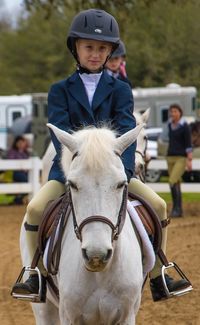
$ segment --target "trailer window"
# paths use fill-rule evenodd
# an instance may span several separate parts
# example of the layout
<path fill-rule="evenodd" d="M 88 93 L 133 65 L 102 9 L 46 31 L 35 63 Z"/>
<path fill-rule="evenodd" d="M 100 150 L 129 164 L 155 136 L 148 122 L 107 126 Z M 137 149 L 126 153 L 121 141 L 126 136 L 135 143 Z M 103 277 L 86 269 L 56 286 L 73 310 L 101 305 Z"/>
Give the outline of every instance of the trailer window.
<path fill-rule="evenodd" d="M 33 105 L 33 115 L 34 117 L 38 117 L 38 105 L 39 104 L 35 103 Z"/>
<path fill-rule="evenodd" d="M 16 111 L 12 113 L 12 121 L 14 121 L 18 118 L 22 117 L 22 115 L 20 111 Z"/>
<path fill-rule="evenodd" d="M 196 108 L 196 98 L 194 96 L 192 99 L 192 110 L 194 111 Z"/>
<path fill-rule="evenodd" d="M 168 109 L 163 109 L 161 113 L 162 114 L 161 119 L 162 119 L 162 123 L 163 123 L 167 122 L 168 118 Z"/>

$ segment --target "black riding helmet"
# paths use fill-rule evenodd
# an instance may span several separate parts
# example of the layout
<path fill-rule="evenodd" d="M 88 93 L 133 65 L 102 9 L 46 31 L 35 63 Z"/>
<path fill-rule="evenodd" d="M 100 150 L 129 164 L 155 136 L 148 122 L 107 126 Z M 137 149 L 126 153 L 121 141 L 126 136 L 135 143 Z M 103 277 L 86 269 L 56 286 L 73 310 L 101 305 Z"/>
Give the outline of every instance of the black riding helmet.
<path fill-rule="evenodd" d="M 81 38 L 82 39 L 88 39 L 109 42 L 113 44 L 113 51 L 118 47 L 120 39 L 118 23 L 113 16 L 103 10 L 93 9 L 89 9 L 81 12 L 75 16 L 70 27 L 67 39 L 67 46 L 79 64 L 78 60 L 75 45 L 77 39 Z"/>
<path fill-rule="evenodd" d="M 120 40 L 119 46 L 117 48 L 112 54 L 111 58 L 112 58 L 121 57 L 119 56 L 125 57 L 126 55 L 126 49 L 124 43 Z"/>

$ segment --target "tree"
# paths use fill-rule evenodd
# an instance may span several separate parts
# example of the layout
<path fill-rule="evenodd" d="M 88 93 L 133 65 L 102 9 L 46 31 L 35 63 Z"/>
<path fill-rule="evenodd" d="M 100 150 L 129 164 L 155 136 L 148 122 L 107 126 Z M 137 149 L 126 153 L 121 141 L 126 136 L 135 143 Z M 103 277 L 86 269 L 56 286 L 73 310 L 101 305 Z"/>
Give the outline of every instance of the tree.
<path fill-rule="evenodd" d="M 25 0 L 27 10 L 20 19 L 17 28 L 13 29 L 7 21 L 0 19 L 0 94 L 5 94 L 47 91 L 52 82 L 64 78 L 74 70 L 75 63 L 70 53 L 66 49 L 66 34 L 73 17 L 77 12 L 84 8 L 97 7 L 102 8 L 114 15 L 119 23 L 121 37 L 127 47 L 127 68 L 129 77 L 135 86 L 143 87 L 162 86 L 172 82 L 176 82 L 182 85 L 193 85 L 200 89 L 200 56 L 200 22 L 199 18 L 200 6 L 199 0 L 129 0 L 111 0 L 45 0 Z"/>
<path fill-rule="evenodd" d="M 13 30 L 9 33 L 5 32 L 2 36 L 2 45 L 0 48 L 0 54 L 1 62 L 3 62 L 3 70 L 0 76 L 1 81 L 0 86 L 0 92 L 3 94 L 27 92 L 26 93 L 47 91 L 52 82 L 65 77 L 71 72 L 73 65 L 71 56 L 66 49 L 66 33 L 70 19 L 64 18 L 57 13 L 48 20 L 44 19 L 43 12 L 37 10 L 37 13 L 32 14 L 25 20 L 21 20 L 17 30 Z"/>

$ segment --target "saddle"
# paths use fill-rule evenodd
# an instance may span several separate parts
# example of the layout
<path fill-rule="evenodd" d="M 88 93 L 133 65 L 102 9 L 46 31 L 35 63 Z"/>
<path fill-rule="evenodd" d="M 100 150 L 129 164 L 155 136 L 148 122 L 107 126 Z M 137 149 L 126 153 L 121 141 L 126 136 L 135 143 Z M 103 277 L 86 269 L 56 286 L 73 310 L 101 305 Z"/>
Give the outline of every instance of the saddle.
<path fill-rule="evenodd" d="M 44 255 L 44 251 L 48 240 L 49 241 L 49 245 L 47 257 L 47 268 L 49 273 L 53 275 L 57 274 L 59 264 L 61 249 L 61 245 L 63 233 L 69 217 L 71 211 L 71 207 L 69 193 L 67 190 L 67 192 L 54 201 L 50 201 L 45 210 L 42 217 L 42 221 L 39 227 L 38 242 L 38 248 L 37 253 L 33 260 L 32 265 L 33 267 L 37 265 L 39 257 Z M 168 219 L 161 223 L 155 212 L 152 208 L 144 199 L 137 195 L 129 193 L 129 200 L 137 200 L 141 203 L 134 206 L 152 243 L 155 253 L 159 255 L 164 264 L 167 265 L 168 263 L 164 254 L 161 250 L 162 232 L 162 227 L 166 227 L 169 223 L 169 219 Z M 55 236 L 56 238 L 56 244 L 55 241 Z"/>

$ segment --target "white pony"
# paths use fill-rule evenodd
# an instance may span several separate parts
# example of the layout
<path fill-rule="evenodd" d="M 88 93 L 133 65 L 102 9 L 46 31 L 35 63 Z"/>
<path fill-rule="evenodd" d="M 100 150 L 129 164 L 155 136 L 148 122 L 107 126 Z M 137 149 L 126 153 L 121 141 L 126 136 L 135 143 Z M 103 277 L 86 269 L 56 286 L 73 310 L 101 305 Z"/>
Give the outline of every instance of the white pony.
<path fill-rule="evenodd" d="M 58 274 L 55 278 L 59 289 L 60 298 L 58 302 L 47 289 L 47 303 L 32 305 L 37 325 L 134 325 L 136 315 L 140 306 L 143 277 L 142 255 L 138 240 L 125 208 L 124 213 L 125 222 L 119 220 L 120 213 L 126 205 L 126 199 L 123 201 L 127 185 L 126 177 L 120 156 L 128 146 L 135 141 L 143 125 L 139 125 L 134 129 L 117 138 L 112 130 L 104 128 L 100 129 L 90 128 L 76 132 L 72 135 L 63 131 L 52 125 L 48 124 L 63 146 L 62 161 L 62 168 L 67 178 L 71 193 L 76 221 L 79 226 L 83 224 L 80 242 L 75 235 L 72 215 L 71 214 L 63 234 L 62 247 Z M 25 243 L 25 231 L 22 225 L 21 236 L 21 249 L 23 264 L 27 266 L 30 262 Z M 118 235 L 118 228 L 123 228 Z M 95 221 L 97 215 L 101 220 Z M 85 223 L 86 219 L 91 221 Z M 119 227 L 114 227 L 119 223 Z"/>
<path fill-rule="evenodd" d="M 144 182 L 145 178 L 146 166 L 146 162 L 148 159 L 148 157 L 146 157 L 147 141 L 147 137 L 145 133 L 145 129 L 143 127 L 137 137 L 137 143 L 135 155 L 135 172 L 137 177 Z M 43 167 L 42 172 L 42 184 L 45 184 L 48 178 L 48 176 L 52 163 L 53 159 L 55 155 L 55 149 L 52 142 L 51 141 L 42 159 L 42 163 Z M 137 125 L 142 124 L 146 124 L 148 121 L 150 113 L 150 108 L 149 108 L 142 114 L 135 112 L 134 113 Z"/>

